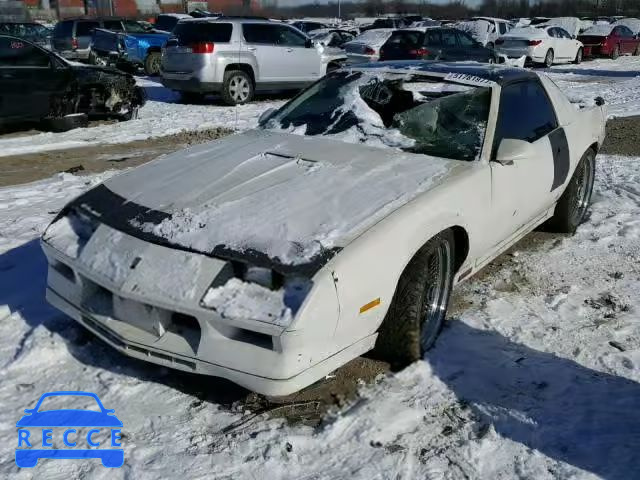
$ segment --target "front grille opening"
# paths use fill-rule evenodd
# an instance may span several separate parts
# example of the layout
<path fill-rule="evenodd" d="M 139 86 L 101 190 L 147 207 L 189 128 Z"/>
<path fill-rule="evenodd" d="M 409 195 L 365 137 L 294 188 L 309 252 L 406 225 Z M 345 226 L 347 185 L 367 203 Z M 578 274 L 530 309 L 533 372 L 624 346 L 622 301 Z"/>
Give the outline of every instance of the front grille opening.
<path fill-rule="evenodd" d="M 174 312 L 171 317 L 171 322 L 167 330 L 170 332 L 180 336 L 186 340 L 195 355 L 196 354 L 201 340 L 201 328 L 197 319 L 192 316 L 178 312 Z"/>
<path fill-rule="evenodd" d="M 54 270 L 55 270 L 68 280 L 75 283 L 75 275 L 73 269 L 65 264 L 56 260 L 51 263 Z"/>
<path fill-rule="evenodd" d="M 258 347 L 270 350 L 273 350 L 273 345 L 272 336 L 265 334 L 244 329 L 240 328 L 234 328 L 230 336 L 231 339 L 239 342 L 248 343 Z"/>
<path fill-rule="evenodd" d="M 111 291 L 93 282 L 85 277 L 81 277 L 81 282 L 83 287 L 82 294 L 82 307 L 95 314 L 105 316 L 113 317 L 113 295 Z"/>

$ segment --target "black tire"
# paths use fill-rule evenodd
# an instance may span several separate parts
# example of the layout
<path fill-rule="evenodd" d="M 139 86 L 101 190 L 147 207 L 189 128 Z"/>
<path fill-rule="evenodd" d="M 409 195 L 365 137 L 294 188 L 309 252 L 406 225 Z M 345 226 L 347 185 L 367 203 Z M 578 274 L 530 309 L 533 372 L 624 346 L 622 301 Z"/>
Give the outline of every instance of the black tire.
<path fill-rule="evenodd" d="M 77 128 L 83 128 L 88 126 L 88 116 L 85 114 L 73 114 L 62 117 L 52 118 L 45 120 L 46 127 L 51 131 L 56 132 L 63 132 Z"/>
<path fill-rule="evenodd" d="M 121 121 L 126 121 L 138 119 L 139 107 L 130 107 L 130 108 L 127 113 L 124 114 L 119 117 L 120 122 Z"/>
<path fill-rule="evenodd" d="M 190 104 L 195 103 L 201 103 L 204 99 L 205 94 L 197 92 L 180 91 L 181 102 Z"/>
<path fill-rule="evenodd" d="M 161 66 L 161 52 L 150 52 L 147 56 L 144 63 L 144 68 L 146 75 L 151 76 L 157 76 L 160 74 Z"/>
<path fill-rule="evenodd" d="M 582 157 L 570 181 L 557 204 L 554 213 L 545 226 L 545 230 L 561 233 L 565 233 L 574 234 L 577 228 L 586 218 L 591 199 L 595 174 L 595 152 L 590 148 Z"/>
<path fill-rule="evenodd" d="M 611 54 L 611 58 L 612 60 L 616 60 L 620 55 L 620 46 L 618 45 L 616 45 L 613 50 Z"/>
<path fill-rule="evenodd" d="M 455 244 L 453 234 L 449 229 L 440 233 L 427 242 L 412 259 L 400 277 L 392 302 L 380 328 L 374 352 L 376 356 L 389 362 L 394 369 L 402 368 L 422 358 L 424 352 L 431 348 L 442 328 L 451 291 L 454 274 L 454 260 Z M 439 290 L 432 290 L 437 282 Z M 438 267 L 433 261 L 438 258 Z M 435 275 L 436 271 L 443 273 Z"/>
<path fill-rule="evenodd" d="M 576 54 L 576 55 L 575 59 L 573 63 L 576 64 L 578 64 L 582 63 L 583 57 L 583 49 L 581 48 L 579 48 Z"/>
<path fill-rule="evenodd" d="M 245 72 L 241 70 L 231 70 L 225 72 L 221 94 L 223 101 L 228 105 L 235 105 L 248 103 L 254 98 L 254 86 L 251 77 Z"/>
<path fill-rule="evenodd" d="M 546 54 L 545 56 L 544 65 L 547 69 L 553 66 L 554 58 L 554 51 L 551 49 L 549 49 Z"/>

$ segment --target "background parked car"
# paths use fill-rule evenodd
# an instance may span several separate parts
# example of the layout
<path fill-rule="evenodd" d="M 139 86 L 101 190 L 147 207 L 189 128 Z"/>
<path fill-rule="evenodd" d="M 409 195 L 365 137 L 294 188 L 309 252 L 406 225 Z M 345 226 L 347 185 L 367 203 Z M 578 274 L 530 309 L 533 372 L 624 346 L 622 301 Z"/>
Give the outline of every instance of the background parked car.
<path fill-rule="evenodd" d="M 417 59 L 457 61 L 476 61 L 484 63 L 496 62 L 491 49 L 484 47 L 467 33 L 463 31 L 451 28 L 434 27 L 422 30 L 403 29 L 395 31 L 380 50 L 380 60 L 413 60 Z"/>
<path fill-rule="evenodd" d="M 588 56 L 608 56 L 614 59 L 618 58 L 621 54 L 631 54 L 636 55 L 640 54 L 640 39 L 627 27 L 623 25 L 596 25 L 584 31 L 578 38 L 584 45 L 584 54 Z"/>
<path fill-rule="evenodd" d="M 613 25 L 616 26 L 624 26 L 630 29 L 634 35 L 640 34 L 640 19 L 636 18 L 625 18 L 616 21 Z"/>
<path fill-rule="evenodd" d="M 68 62 L 56 54 L 23 39 L 1 35 L 0 40 L 0 77 L 2 84 L 0 91 L 0 126 L 17 122 L 46 120 L 54 130 L 63 130 L 86 125 L 87 115 L 106 116 L 114 116 L 125 120 L 136 116 L 138 108 L 143 105 L 145 100 L 144 91 L 136 85 L 135 80 L 132 76 L 117 70 Z"/>
<path fill-rule="evenodd" d="M 13 36 L 27 40 L 40 46 L 51 50 L 51 43 L 52 29 L 40 24 L 36 23 L 0 22 L 0 34 Z"/>
<path fill-rule="evenodd" d="M 379 61 L 379 50 L 391 36 L 395 29 L 391 28 L 389 29 L 384 29 L 366 30 L 358 36 L 352 41 L 344 44 L 344 48 L 347 55 L 347 62 L 353 64 Z"/>
<path fill-rule="evenodd" d="M 473 17 L 470 21 L 462 22 L 456 24 L 455 27 L 467 32 L 477 41 L 483 46 L 491 49 L 495 47 L 495 42 L 499 36 L 506 34 L 512 27 L 510 23 L 507 20 L 489 17 Z"/>
<path fill-rule="evenodd" d="M 355 39 L 355 35 L 347 31 L 339 29 L 319 29 L 308 33 L 308 35 L 313 41 L 326 47 L 343 48 L 344 44 Z"/>
<path fill-rule="evenodd" d="M 220 93 L 224 102 L 233 105 L 251 101 L 256 91 L 300 89 L 322 77 L 330 69 L 338 67 L 347 57 L 341 53 L 332 55 L 319 51 L 308 37 L 292 26 L 279 22 L 228 17 L 217 19 L 197 19 L 180 21 L 174 30 L 174 35 L 167 43 L 162 54 L 162 83 L 167 87 L 181 92 L 186 99 L 194 99 L 208 93 Z"/>
<path fill-rule="evenodd" d="M 155 17 L 154 29 L 157 30 L 171 33 L 175 27 L 180 20 L 183 19 L 194 18 L 186 14 L 171 13 L 167 14 L 161 14 Z"/>
<path fill-rule="evenodd" d="M 526 61 L 549 67 L 557 63 L 579 63 L 583 60 L 584 48 L 582 42 L 573 38 L 567 31 L 559 27 L 538 26 L 515 29 L 496 40 L 496 54 L 504 55 L 508 58 L 517 58 L 526 57 Z"/>
<path fill-rule="evenodd" d="M 54 29 L 52 37 L 52 49 L 65 58 L 73 60 L 89 60 L 90 47 L 94 30 L 98 28 L 102 28 L 117 32 L 140 32 L 142 28 L 138 22 L 116 17 L 105 17 L 107 18 L 84 19 L 70 19 L 61 21 L 57 23 Z"/>
<path fill-rule="evenodd" d="M 161 66 L 161 49 L 170 37 L 171 33 L 144 27 L 137 22 L 127 20 L 122 22 L 124 30 L 94 29 L 90 46 L 89 63 L 105 65 L 112 64 L 126 71 L 132 71 L 139 67 L 143 67 L 146 74 L 151 76 L 159 75 Z"/>
<path fill-rule="evenodd" d="M 290 25 L 305 33 L 308 33 L 312 31 L 322 29 L 326 29 L 330 27 L 325 24 L 320 22 L 308 21 L 300 20 L 302 21 L 295 21 L 290 23 Z"/>
<path fill-rule="evenodd" d="M 370 30 L 379 29 L 395 29 L 404 28 L 408 26 L 411 22 L 407 22 L 404 18 L 399 17 L 395 18 L 380 18 L 375 20 L 372 24 L 361 29 L 362 32 Z"/>

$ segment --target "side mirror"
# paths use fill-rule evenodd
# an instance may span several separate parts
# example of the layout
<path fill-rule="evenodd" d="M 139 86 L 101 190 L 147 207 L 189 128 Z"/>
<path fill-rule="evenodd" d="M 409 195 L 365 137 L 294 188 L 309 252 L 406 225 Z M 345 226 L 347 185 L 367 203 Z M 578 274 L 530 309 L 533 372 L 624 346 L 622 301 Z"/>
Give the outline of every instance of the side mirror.
<path fill-rule="evenodd" d="M 535 148 L 528 142 L 523 140 L 511 139 L 506 138 L 501 141 L 498 149 L 495 161 L 503 165 L 513 165 L 517 160 L 534 157 L 536 153 Z"/>
<path fill-rule="evenodd" d="M 276 111 L 276 109 L 274 108 L 269 108 L 263 112 L 260 116 L 258 120 L 258 124 L 261 125 L 265 124 L 269 119 Z"/>
<path fill-rule="evenodd" d="M 603 97 L 599 96 L 595 98 L 595 104 L 598 106 L 602 106 L 606 103 Z"/>
<path fill-rule="evenodd" d="M 313 45 L 313 41 L 310 39 L 306 39 L 305 44 L 305 48 L 311 48 Z"/>

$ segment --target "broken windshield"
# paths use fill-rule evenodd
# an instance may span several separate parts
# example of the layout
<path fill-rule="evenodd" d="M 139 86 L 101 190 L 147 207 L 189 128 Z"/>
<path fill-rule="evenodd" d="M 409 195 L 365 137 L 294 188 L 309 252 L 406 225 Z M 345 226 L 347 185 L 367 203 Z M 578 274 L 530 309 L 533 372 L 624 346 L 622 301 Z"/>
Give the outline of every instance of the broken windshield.
<path fill-rule="evenodd" d="M 340 71 L 326 77 L 295 98 L 270 117 L 262 127 L 307 136 L 324 136 L 351 143 L 358 143 L 453 159 L 471 161 L 478 158 L 482 149 L 490 106 L 491 91 L 490 87 L 477 87 L 458 84 L 422 75 L 353 71 Z"/>

